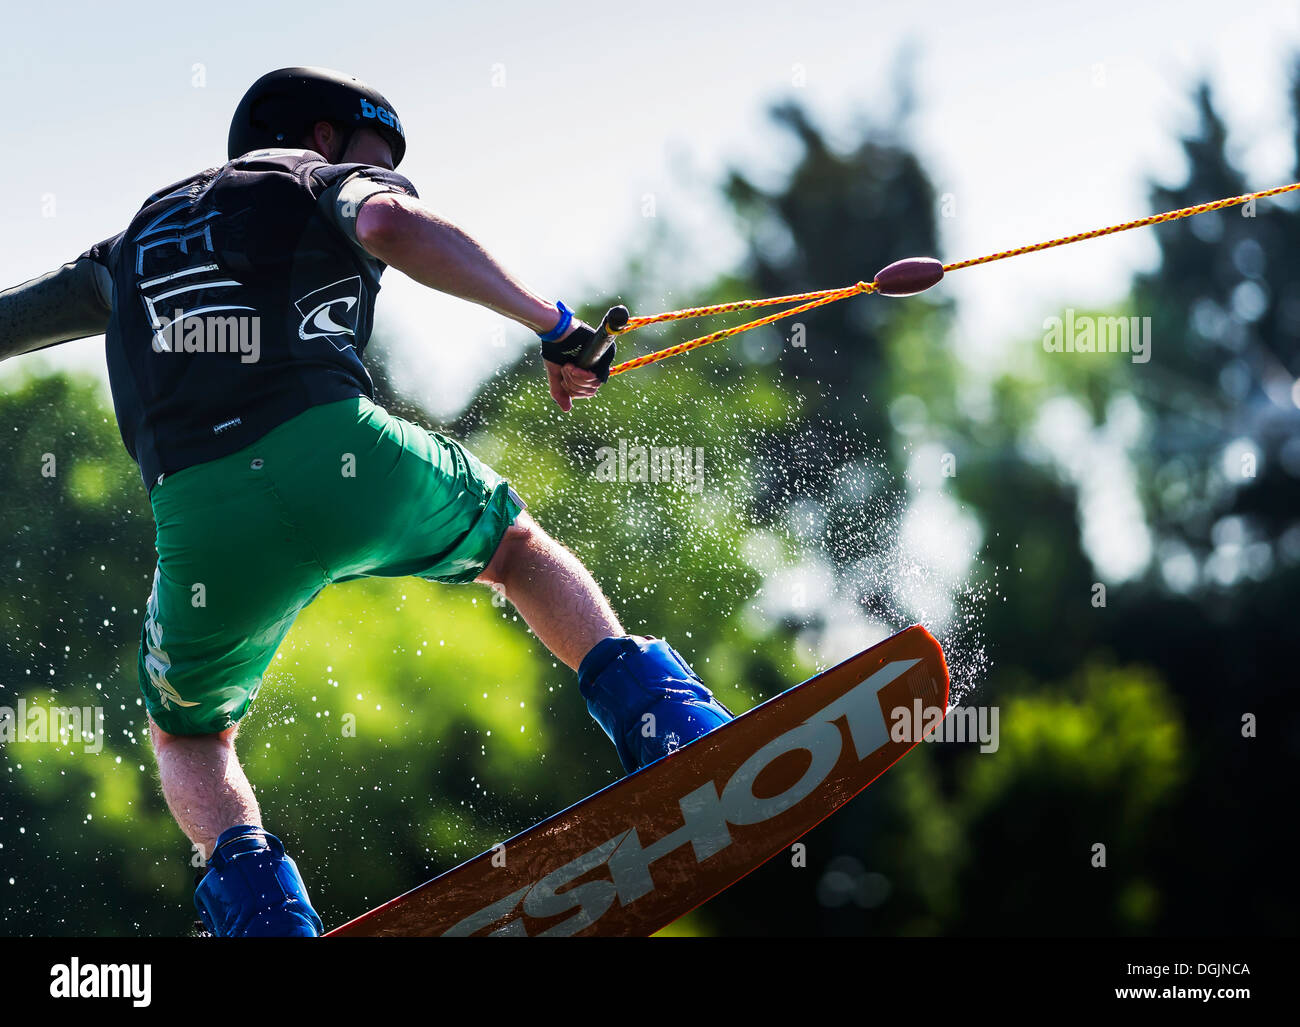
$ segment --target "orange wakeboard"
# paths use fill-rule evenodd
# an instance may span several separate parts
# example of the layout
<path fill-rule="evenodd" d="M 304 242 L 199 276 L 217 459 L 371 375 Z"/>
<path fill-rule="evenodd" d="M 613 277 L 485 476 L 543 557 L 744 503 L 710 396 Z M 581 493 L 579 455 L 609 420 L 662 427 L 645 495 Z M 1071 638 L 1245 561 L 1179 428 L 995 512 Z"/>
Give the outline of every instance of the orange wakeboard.
<path fill-rule="evenodd" d="M 768 701 L 488 851 L 328 933 L 330 937 L 385 936 L 649 936 L 728 887 L 789 846 L 874 781 L 943 719 L 949 698 L 949 674 L 941 647 L 924 627 L 913 626 Z"/>

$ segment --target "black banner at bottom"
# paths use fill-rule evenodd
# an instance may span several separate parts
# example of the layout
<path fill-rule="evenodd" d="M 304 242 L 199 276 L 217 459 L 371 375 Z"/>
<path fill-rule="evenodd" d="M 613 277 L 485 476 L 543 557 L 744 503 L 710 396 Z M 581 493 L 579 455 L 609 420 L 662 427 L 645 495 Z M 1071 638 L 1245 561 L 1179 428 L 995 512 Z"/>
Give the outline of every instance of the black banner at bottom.
<path fill-rule="evenodd" d="M 802 1007 L 805 1015 L 822 1016 L 845 1002 L 864 1015 L 947 1012 L 1047 1012 L 1129 1007 L 1180 1015 L 1200 1007 L 1233 1017 L 1244 1006 L 1283 1004 L 1293 992 L 1296 939 L 822 939 L 470 940 L 344 939 L 315 941 L 189 939 L 0 939 L 6 998 L 20 1008 L 45 1005 L 53 1012 L 96 1014 L 111 1007 L 127 1016 L 161 1013 L 220 1017 L 229 1012 L 395 1015 L 412 1005 L 434 1017 L 448 1012 L 443 1003 L 456 1002 L 462 1016 L 536 1011 L 558 1017 L 632 1016 L 639 1020 L 721 1011 L 736 1016 L 738 1003 L 761 1002 L 769 1015 Z"/>

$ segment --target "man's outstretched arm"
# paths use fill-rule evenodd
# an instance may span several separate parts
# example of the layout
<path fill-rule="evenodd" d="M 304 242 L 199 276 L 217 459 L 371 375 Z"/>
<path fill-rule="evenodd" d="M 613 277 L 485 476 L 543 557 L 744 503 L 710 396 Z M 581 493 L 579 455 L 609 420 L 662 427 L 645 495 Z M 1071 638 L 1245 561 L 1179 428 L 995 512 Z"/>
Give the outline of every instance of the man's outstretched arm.
<path fill-rule="evenodd" d="M 554 303 L 543 300 L 518 282 L 463 230 L 438 216 L 415 198 L 396 193 L 385 193 L 369 199 L 357 213 L 356 236 L 365 251 L 430 288 L 488 307 L 540 334 L 553 328 L 561 315 Z"/>
<path fill-rule="evenodd" d="M 0 292 L 0 360 L 81 338 L 101 334 L 107 330 L 112 308 L 112 283 L 107 270 L 87 255 L 40 277 Z"/>
<path fill-rule="evenodd" d="M 355 225 L 357 241 L 368 253 L 427 287 L 485 306 L 542 335 L 552 330 L 561 317 L 556 304 L 539 298 L 511 275 L 466 232 L 438 216 L 413 197 L 397 193 L 385 193 L 368 198 L 358 211 Z M 564 411 L 570 409 L 572 399 L 592 397 L 602 382 L 596 375 L 573 364 L 561 365 L 546 361 L 551 394 Z M 571 331 L 587 327 L 575 320 Z"/>

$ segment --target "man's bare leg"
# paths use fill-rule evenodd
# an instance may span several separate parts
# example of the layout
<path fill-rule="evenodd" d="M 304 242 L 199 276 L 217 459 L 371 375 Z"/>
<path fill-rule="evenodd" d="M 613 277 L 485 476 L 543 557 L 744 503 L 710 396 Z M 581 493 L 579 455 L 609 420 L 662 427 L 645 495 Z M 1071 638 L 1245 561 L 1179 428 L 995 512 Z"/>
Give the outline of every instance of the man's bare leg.
<path fill-rule="evenodd" d="M 579 683 L 591 714 L 615 745 L 625 770 L 630 773 L 734 718 L 713 696 L 679 655 L 661 640 L 624 636 L 622 627 L 596 582 L 572 553 L 550 537 L 524 512 L 507 532 L 485 571 L 477 580 L 501 588 L 538 637 L 556 657 L 579 673 Z"/>
<path fill-rule="evenodd" d="M 543 644 L 564 663 L 576 671 L 584 656 L 601 640 L 624 633 L 612 607 L 591 575 L 573 554 L 544 532 L 525 511 L 507 531 L 491 561 L 477 581 L 500 587 Z"/>
<path fill-rule="evenodd" d="M 262 830 L 259 806 L 234 751 L 235 728 L 204 736 L 177 736 L 166 733 L 151 721 L 152 737 L 165 799 L 178 824 L 210 865 L 195 891 L 195 903 L 208 929 L 218 937 L 238 936 L 315 937 L 323 933 L 323 924 L 312 907 L 296 865 L 286 856 L 280 840 Z M 221 851 L 213 856 L 218 840 L 222 842 Z"/>
<path fill-rule="evenodd" d="M 240 765 L 234 749 L 235 726 L 221 733 L 198 736 L 179 736 L 166 733 L 150 720 L 152 738 L 165 799 L 177 823 L 194 844 L 199 847 L 204 860 L 209 859 L 219 836 L 229 828 L 239 825 L 261 826 L 260 812 L 252 788 Z"/>

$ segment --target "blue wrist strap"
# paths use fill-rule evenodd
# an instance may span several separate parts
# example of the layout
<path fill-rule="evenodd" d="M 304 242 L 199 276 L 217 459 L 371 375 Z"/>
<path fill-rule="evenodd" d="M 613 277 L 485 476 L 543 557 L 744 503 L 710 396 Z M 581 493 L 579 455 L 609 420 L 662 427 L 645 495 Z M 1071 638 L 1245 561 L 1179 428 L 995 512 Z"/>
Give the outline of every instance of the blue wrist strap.
<path fill-rule="evenodd" d="M 561 313 L 560 319 L 555 327 L 549 333 L 538 335 L 542 342 L 551 342 L 556 341 L 568 330 L 575 314 L 561 301 L 556 304 Z"/>

